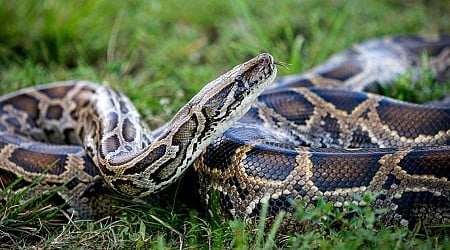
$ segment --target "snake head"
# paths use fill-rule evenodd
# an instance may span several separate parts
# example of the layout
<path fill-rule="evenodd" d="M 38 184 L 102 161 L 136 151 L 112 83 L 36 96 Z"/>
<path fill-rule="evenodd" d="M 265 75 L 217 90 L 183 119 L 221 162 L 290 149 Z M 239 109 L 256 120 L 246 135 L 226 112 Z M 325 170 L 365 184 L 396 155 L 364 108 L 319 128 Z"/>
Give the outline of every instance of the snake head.
<path fill-rule="evenodd" d="M 250 107 L 256 98 L 272 83 L 276 76 L 276 64 L 272 56 L 268 53 L 264 53 L 246 62 L 235 67 L 231 70 L 205 86 L 203 90 L 198 94 L 201 98 L 199 102 L 199 106 L 206 121 L 211 122 L 223 122 L 230 123 L 235 121 L 241 117 Z"/>
<path fill-rule="evenodd" d="M 184 141 L 192 136 L 200 137 L 202 141 L 210 141 L 217 137 L 250 109 L 251 105 L 255 100 L 275 79 L 277 70 L 276 63 L 271 55 L 267 53 L 263 53 L 258 56 L 253 58 L 248 61 L 236 66 L 232 69 L 211 82 L 204 86 L 202 90 L 189 101 L 174 117 L 167 127 L 166 134 L 175 128 L 180 127 L 179 123 L 186 124 L 187 120 L 196 125 L 187 126 L 188 131 L 181 133 Z"/>

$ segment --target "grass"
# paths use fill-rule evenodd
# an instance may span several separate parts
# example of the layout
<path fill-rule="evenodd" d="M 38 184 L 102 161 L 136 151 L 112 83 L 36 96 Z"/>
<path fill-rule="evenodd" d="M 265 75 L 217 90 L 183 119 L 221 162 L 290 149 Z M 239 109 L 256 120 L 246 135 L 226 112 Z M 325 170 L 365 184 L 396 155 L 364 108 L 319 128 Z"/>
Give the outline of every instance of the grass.
<path fill-rule="evenodd" d="M 110 1 L 102 0 L 58 1 L 54 0 L 13 2 L 0 0 L 0 81 L 0 93 L 6 93 L 23 87 L 67 79 L 88 79 L 112 86 L 126 93 L 136 105 L 147 122 L 153 127 L 159 126 L 173 114 L 206 83 L 233 66 L 263 51 L 271 52 L 276 59 L 290 64 L 289 70 L 282 68 L 280 75 L 301 72 L 323 61 L 333 53 L 365 39 L 386 35 L 418 34 L 433 35 L 450 31 L 449 14 L 450 6 L 442 1 L 309 1 L 193 1 Z M 97 221 L 71 221 L 70 216 L 48 205 L 43 197 L 20 204 L 16 197 L 0 209 L 0 248 L 27 248 L 34 245 L 40 248 L 187 248 L 221 248 L 252 249 L 280 247 L 337 249 L 378 248 L 401 249 L 411 248 L 444 249 L 450 246 L 448 238 L 421 234 L 402 228 L 375 227 L 367 221 L 376 211 L 360 211 L 354 222 L 340 221 L 346 226 L 337 231 L 320 219 L 324 214 L 337 220 L 347 220 L 342 211 L 334 211 L 326 203 L 319 205 L 317 210 L 309 211 L 311 224 L 325 223 L 322 229 L 314 228 L 304 233 L 279 234 L 272 232 L 261 234 L 263 225 L 248 225 L 240 221 L 223 221 L 209 217 L 200 210 L 194 209 L 175 198 L 154 197 L 149 204 L 130 203 L 117 218 L 107 218 Z M 412 91 L 414 95 L 419 91 L 388 90 L 398 97 L 406 100 Z M 421 101 L 445 94 L 442 89 L 432 95 L 421 95 L 412 99 Z M 410 86 L 403 87 L 409 80 L 399 80 L 400 89 Z"/>

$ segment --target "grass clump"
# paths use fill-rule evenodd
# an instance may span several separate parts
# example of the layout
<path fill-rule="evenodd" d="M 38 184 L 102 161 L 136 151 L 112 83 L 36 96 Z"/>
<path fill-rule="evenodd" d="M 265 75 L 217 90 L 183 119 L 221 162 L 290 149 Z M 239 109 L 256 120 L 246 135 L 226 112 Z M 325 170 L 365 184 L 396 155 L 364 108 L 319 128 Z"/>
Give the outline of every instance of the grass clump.
<path fill-rule="evenodd" d="M 413 70 L 410 70 L 405 74 L 401 76 L 389 86 L 381 86 L 381 94 L 387 96 L 393 97 L 397 99 L 414 103 L 424 103 L 445 98 L 450 92 L 450 82 L 446 82 L 440 83 L 436 81 L 433 72 L 426 66 L 429 65 L 429 58 L 425 53 L 421 57 L 421 66 L 417 71 Z"/>
<path fill-rule="evenodd" d="M 293 216 L 301 226 L 300 230 L 285 232 L 282 225 L 285 213 L 281 213 L 273 220 L 269 218 L 267 203 L 262 206 L 260 217 L 255 223 L 248 224 L 239 219 L 227 220 L 220 218 L 207 216 L 202 210 L 196 210 L 189 206 L 171 201 L 165 197 L 154 198 L 146 203 L 126 200 L 122 200 L 122 207 L 117 207 L 122 211 L 119 215 L 95 220 L 73 220 L 70 215 L 54 206 L 49 206 L 45 199 L 38 200 L 43 196 L 36 196 L 22 203 L 16 196 L 10 196 L 0 211 L 2 215 L 0 222 L 0 247 L 23 248 L 32 245 L 39 248 L 105 248 L 167 249 L 183 248 L 194 249 L 200 248 L 217 249 L 231 248 L 236 249 L 267 249 L 284 248 L 307 249 L 362 249 L 404 249 L 408 248 L 445 249 L 450 245 L 450 240 L 446 234 L 447 225 L 435 234 L 428 235 L 418 231 L 420 224 L 413 231 L 407 228 L 385 227 L 377 218 L 384 210 L 374 210 L 369 206 L 362 207 L 352 204 L 345 204 L 339 209 L 319 198 L 315 207 L 307 206 L 303 202 L 293 203 L 297 208 Z M 358 198 L 369 204 L 376 197 L 367 192 L 364 196 Z M 44 197 L 50 197 L 58 191 L 54 189 Z"/>

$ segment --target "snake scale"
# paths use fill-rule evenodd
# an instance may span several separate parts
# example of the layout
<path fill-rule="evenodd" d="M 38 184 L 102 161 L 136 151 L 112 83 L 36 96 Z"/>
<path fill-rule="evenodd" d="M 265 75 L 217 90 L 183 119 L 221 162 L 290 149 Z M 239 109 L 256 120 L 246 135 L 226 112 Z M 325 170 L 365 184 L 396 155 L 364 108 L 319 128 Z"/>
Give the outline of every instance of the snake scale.
<path fill-rule="evenodd" d="M 388 209 L 381 219 L 387 224 L 410 225 L 420 220 L 426 224 L 450 223 L 450 108 L 444 105 L 426 106 L 397 101 L 368 92 L 390 83 L 400 75 L 411 71 L 414 76 L 420 66 L 420 55 L 425 52 L 429 58 L 428 64 L 437 79 L 448 78 L 450 61 L 450 38 L 427 39 L 418 37 L 388 37 L 364 42 L 334 56 L 324 63 L 301 75 L 293 75 L 275 79 L 278 63 L 268 54 L 264 53 L 234 68 L 207 85 L 184 106 L 168 123 L 152 132 L 144 123 L 127 96 L 110 88 L 86 81 L 69 81 L 37 86 L 0 97 L 0 179 L 3 190 L 20 177 L 11 190 L 1 194 L 6 198 L 8 194 L 20 191 L 41 175 L 41 181 L 25 195 L 30 196 L 61 185 L 58 195 L 72 213 L 80 217 L 89 217 L 110 210 L 111 202 L 103 198 L 102 193 L 112 189 L 126 196 L 141 197 L 160 191 L 177 180 L 192 165 L 200 184 L 200 192 L 206 201 L 212 193 L 219 194 L 222 214 L 249 219 L 258 215 L 263 203 L 268 203 L 269 215 L 276 215 L 281 210 L 293 212 L 292 200 L 306 200 L 306 206 L 314 205 L 319 196 L 339 207 L 346 203 L 365 205 L 354 196 L 369 191 L 379 194 L 370 206 Z"/>

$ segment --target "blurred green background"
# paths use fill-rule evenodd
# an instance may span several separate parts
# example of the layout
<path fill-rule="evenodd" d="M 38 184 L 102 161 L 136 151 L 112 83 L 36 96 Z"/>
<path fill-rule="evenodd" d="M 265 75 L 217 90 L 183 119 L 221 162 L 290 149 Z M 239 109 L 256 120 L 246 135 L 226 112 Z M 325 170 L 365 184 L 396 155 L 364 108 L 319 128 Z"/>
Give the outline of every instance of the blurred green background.
<path fill-rule="evenodd" d="M 332 54 L 357 42 L 386 35 L 426 35 L 450 34 L 450 3 L 444 0 L 372 0 L 327 0 L 243 1 L 239 0 L 221 1 L 196 0 L 186 1 L 165 0 L 141 1 L 80 0 L 76 1 L 42 0 L 0 1 L 0 95 L 27 86 L 68 79 L 86 79 L 112 86 L 127 94 L 152 126 L 159 126 L 172 115 L 206 83 L 235 65 L 262 52 L 270 52 L 279 61 L 290 63 L 289 69 L 280 69 L 280 75 L 302 72 L 322 62 Z M 5 212 L 0 219 L 0 243 L 2 247 L 23 247 L 35 243 L 41 248 L 68 247 L 94 248 L 100 246 L 132 248 L 169 247 L 252 247 L 254 236 L 252 229 L 233 223 L 217 228 L 185 207 L 164 206 L 150 208 L 153 214 L 128 213 L 114 221 L 56 224 L 53 217 L 42 217 L 42 208 L 37 209 L 37 219 L 24 220 L 23 211 L 13 215 Z M 441 247 L 435 239 L 416 240 L 406 230 L 378 233 L 369 228 L 365 231 L 344 232 L 326 235 L 322 232 L 282 239 L 285 245 L 329 248 L 339 246 L 344 249 L 363 247 L 381 248 L 392 242 L 393 248 L 428 247 Z M 14 234 L 31 231 L 34 236 L 15 238 Z"/>

